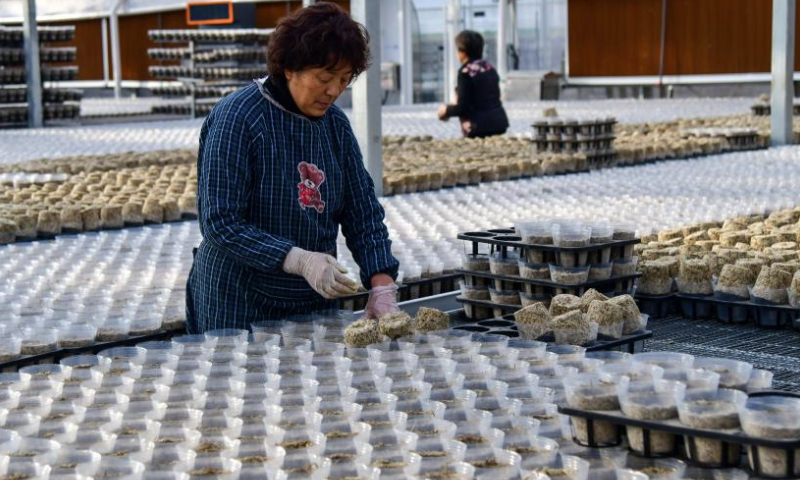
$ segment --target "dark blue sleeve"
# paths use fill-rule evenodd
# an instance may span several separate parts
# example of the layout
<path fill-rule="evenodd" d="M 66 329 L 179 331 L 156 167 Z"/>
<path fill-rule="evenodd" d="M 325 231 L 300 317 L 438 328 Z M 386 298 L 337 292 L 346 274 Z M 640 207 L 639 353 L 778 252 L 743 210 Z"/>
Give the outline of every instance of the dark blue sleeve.
<path fill-rule="evenodd" d="M 247 124 L 248 104 L 244 102 L 222 102 L 215 109 L 201 133 L 201 148 L 198 165 L 198 204 L 201 229 L 204 239 L 238 262 L 261 271 L 269 272 L 280 270 L 288 252 L 294 246 L 290 240 L 269 233 L 257 227 L 248 220 L 248 207 L 252 193 L 252 176 L 251 159 L 255 157 L 251 149 L 253 139 Z"/>
<path fill-rule="evenodd" d="M 399 263 L 391 253 L 391 243 L 386 226 L 383 221 L 385 216 L 384 211 L 376 196 L 373 182 L 364 166 L 361 151 L 347 119 L 343 118 L 340 123 L 345 131 L 343 137 L 345 165 L 344 169 L 348 176 L 344 186 L 345 192 L 344 210 L 341 222 L 342 232 L 346 239 L 346 243 L 360 269 L 361 280 L 366 289 L 371 288 L 371 279 L 375 274 L 384 273 L 396 280 L 398 272 Z"/>

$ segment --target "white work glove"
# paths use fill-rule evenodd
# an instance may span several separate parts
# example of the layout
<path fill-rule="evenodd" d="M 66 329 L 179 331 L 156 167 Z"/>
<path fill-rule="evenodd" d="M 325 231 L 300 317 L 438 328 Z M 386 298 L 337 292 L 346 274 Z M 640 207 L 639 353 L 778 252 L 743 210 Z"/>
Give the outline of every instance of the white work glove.
<path fill-rule="evenodd" d="M 398 289 L 397 285 L 393 284 L 385 286 L 375 287 L 369 291 L 369 298 L 365 310 L 366 318 L 378 319 L 385 314 L 399 311 L 397 304 L 396 293 Z"/>
<path fill-rule="evenodd" d="M 311 288 L 325 298 L 330 299 L 357 293 L 358 287 L 354 281 L 346 276 L 347 269 L 338 263 L 334 257 L 323 253 L 307 251 L 294 246 L 288 253 L 283 265 L 283 270 L 287 273 L 302 276 L 307 280 Z"/>

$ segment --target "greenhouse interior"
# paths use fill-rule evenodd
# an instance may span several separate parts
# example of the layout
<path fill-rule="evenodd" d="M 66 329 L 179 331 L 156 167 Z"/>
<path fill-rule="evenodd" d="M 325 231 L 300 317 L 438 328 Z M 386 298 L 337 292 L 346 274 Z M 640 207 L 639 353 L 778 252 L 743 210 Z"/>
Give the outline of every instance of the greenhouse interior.
<path fill-rule="evenodd" d="M 0 0 L 0 336 L 0 480 L 358 480 L 417 479 L 566 480 L 725 480 L 800 479 L 800 100 L 796 0 Z"/>

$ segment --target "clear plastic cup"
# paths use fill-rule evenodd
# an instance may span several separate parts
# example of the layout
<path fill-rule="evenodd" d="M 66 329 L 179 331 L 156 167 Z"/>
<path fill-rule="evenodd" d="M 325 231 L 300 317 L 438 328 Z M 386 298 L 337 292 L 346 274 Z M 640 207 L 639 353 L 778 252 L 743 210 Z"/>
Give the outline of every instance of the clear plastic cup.
<path fill-rule="evenodd" d="M 456 431 L 456 425 L 452 422 L 435 418 L 423 418 L 407 423 L 407 430 L 417 435 L 419 439 L 429 438 L 433 437 L 445 440 L 451 440 L 455 437 Z"/>
<path fill-rule="evenodd" d="M 40 365 L 33 365 L 20 368 L 20 373 L 31 375 L 31 380 L 49 379 L 56 382 L 62 382 L 69 377 L 71 371 L 71 367 L 63 365 L 53 364 L 44 364 Z"/>
<path fill-rule="evenodd" d="M 434 463 L 424 462 L 421 466 L 419 473 L 422 478 L 445 478 L 459 480 L 466 480 L 473 479 L 475 474 L 475 467 L 465 462 L 457 462 L 442 463 L 438 462 Z"/>
<path fill-rule="evenodd" d="M 234 480 L 238 479 L 241 471 L 242 465 L 239 461 L 234 459 L 220 456 L 199 456 L 195 458 L 194 466 L 192 470 L 188 472 L 192 478 L 199 479 L 205 478 L 219 480 Z"/>
<path fill-rule="evenodd" d="M 138 365 L 142 365 L 146 358 L 147 352 L 144 348 L 138 347 L 114 347 L 100 352 L 98 356 L 102 358 L 109 358 L 112 362 L 112 368 L 114 362 L 121 361 L 126 361 Z"/>
<path fill-rule="evenodd" d="M 30 374 L 19 372 L 0 373 L 0 390 L 10 390 L 14 391 L 27 389 L 29 387 L 32 377 Z"/>
<path fill-rule="evenodd" d="M 748 480 L 750 477 L 748 473 L 742 470 L 734 469 L 707 469 L 692 467 L 688 467 L 683 474 L 683 478 L 689 480 Z"/>
<path fill-rule="evenodd" d="M 692 355 L 673 352 L 647 352 L 643 353 L 638 353 L 633 356 L 633 362 L 653 364 L 659 366 L 665 370 L 674 370 L 689 369 L 693 367 L 695 359 Z"/>
<path fill-rule="evenodd" d="M 747 392 L 751 393 L 769 389 L 772 388 L 773 376 L 774 376 L 772 372 L 764 370 L 754 369 L 751 374 L 750 378 L 747 385 Z"/>
<path fill-rule="evenodd" d="M 255 476 L 260 473 L 263 479 L 264 468 L 281 468 L 287 451 L 280 447 L 268 446 L 264 441 L 252 442 L 243 442 L 240 448 L 237 460 L 242 463 L 242 474 L 253 475 L 255 479 L 260 477 Z"/>
<path fill-rule="evenodd" d="M 200 441 L 202 434 L 198 431 L 192 428 L 186 427 L 179 425 L 162 425 L 154 442 L 157 449 L 170 446 L 178 446 L 187 449 L 192 449 L 196 448 Z"/>
<path fill-rule="evenodd" d="M 78 450 L 70 448 L 62 448 L 59 452 L 57 460 L 52 465 L 51 476 L 56 475 L 72 476 L 79 475 L 83 475 L 91 477 L 96 473 L 100 466 L 101 457 L 98 453 L 87 450 Z"/>
<path fill-rule="evenodd" d="M 110 450 L 103 454 L 104 458 L 125 458 L 137 461 L 147 465 L 152 458 L 154 447 L 154 443 L 138 436 L 117 436 Z"/>
<path fill-rule="evenodd" d="M 679 382 L 662 380 L 652 383 L 651 387 L 633 389 L 629 387 L 633 384 L 621 385 L 619 392 L 619 400 L 622 411 L 627 417 L 642 420 L 655 420 L 660 421 L 678 418 L 678 403 L 683 400 L 686 388 L 685 384 Z M 647 456 L 662 455 L 669 455 L 675 450 L 676 442 L 676 436 L 672 433 L 649 431 L 649 442 L 645 442 L 645 432 L 641 427 L 627 426 L 627 435 L 630 447 L 636 453 Z"/>
<path fill-rule="evenodd" d="M 617 381 L 623 376 L 627 377 L 630 381 L 637 382 L 649 381 L 654 382 L 661 380 L 664 375 L 664 369 L 658 366 L 645 363 L 609 363 L 599 367 L 597 373 L 603 378 L 613 381 Z"/>
<path fill-rule="evenodd" d="M 697 369 L 690 369 L 686 370 L 668 370 L 664 371 L 663 378 L 669 380 L 679 381 L 687 384 L 687 392 L 695 394 L 700 393 L 713 393 L 717 391 L 719 385 L 720 375 L 709 370 Z"/>
<path fill-rule="evenodd" d="M 191 385 L 179 385 L 171 387 L 168 391 L 159 391 L 154 394 L 152 398 L 154 400 L 167 405 L 168 409 L 180 408 L 199 409 L 204 409 L 208 401 L 208 393 Z"/>
<path fill-rule="evenodd" d="M 287 450 L 287 454 L 284 459 L 282 471 L 286 480 L 302 479 L 317 480 L 323 480 L 328 478 L 331 468 L 331 461 L 317 454 L 306 452 L 295 452 L 289 453 Z M 275 476 L 269 479 L 274 480 Z"/>
<path fill-rule="evenodd" d="M 58 344 L 59 348 L 79 348 L 88 346 L 94 344 L 97 330 L 95 326 L 82 324 L 74 324 L 59 331 L 59 337 Z"/>
<path fill-rule="evenodd" d="M 719 386 L 723 388 L 732 388 L 745 391 L 753 369 L 752 364 L 745 362 L 721 358 L 713 358 L 699 357 L 695 359 L 694 367 L 711 371 L 720 374 L 720 379 Z"/>
<path fill-rule="evenodd" d="M 530 365 L 531 369 L 531 373 L 537 373 L 533 370 L 539 367 L 551 367 L 556 365 L 558 361 L 558 354 L 551 352 L 545 352 L 539 356 L 525 359 Z"/>
<path fill-rule="evenodd" d="M 199 443 L 194 449 L 198 456 L 198 458 L 203 457 L 217 458 L 221 457 L 228 458 L 234 458 L 238 455 L 240 444 L 239 439 L 232 439 L 224 435 L 203 435 Z"/>
<path fill-rule="evenodd" d="M 96 478 L 110 478 L 124 480 L 140 480 L 143 476 L 145 469 L 145 465 L 139 462 L 130 459 L 110 458 L 105 457 L 101 459 L 99 467 L 95 475 Z"/>
<path fill-rule="evenodd" d="M 596 360 L 600 360 L 605 364 L 628 363 L 632 361 L 632 354 L 626 352 L 610 350 L 601 350 L 599 351 L 586 352 L 585 357 Z"/>
<path fill-rule="evenodd" d="M 13 430 L 23 437 L 35 437 L 38 432 L 41 420 L 39 416 L 22 411 L 12 411 L 7 414 L 3 427 L 5 430 Z"/>
<path fill-rule="evenodd" d="M 151 459 L 147 466 L 148 471 L 164 471 L 187 472 L 193 470 L 197 454 L 192 450 L 180 445 L 160 445 L 155 448 Z"/>
<path fill-rule="evenodd" d="M 202 419 L 203 412 L 200 410 L 184 407 L 169 407 L 166 411 L 164 416 L 160 420 L 163 428 L 169 426 L 180 426 L 189 429 L 195 429 L 199 426 Z"/>
<path fill-rule="evenodd" d="M 744 433 L 752 437 L 768 439 L 782 439 L 797 438 L 800 434 L 800 419 L 796 414 L 800 405 L 800 399 L 778 396 L 761 396 L 749 398 L 739 410 L 741 424 Z M 800 465 L 797 461 L 800 457 L 800 449 L 793 452 L 776 448 L 764 447 L 748 447 L 748 456 L 750 467 L 756 469 L 756 473 L 760 476 L 773 478 L 795 476 L 800 475 Z M 790 461 L 789 455 L 793 455 L 793 471 L 789 469 Z M 758 461 L 754 458 L 758 455 Z"/>
<path fill-rule="evenodd" d="M 519 454 L 506 450 L 485 446 L 469 448 L 464 457 L 464 461 L 475 467 L 475 474 L 477 478 L 512 478 L 519 475 L 522 460 Z"/>
<path fill-rule="evenodd" d="M 628 480 L 635 479 L 624 472 L 627 470 L 636 473 L 643 473 L 647 475 L 649 479 L 656 480 L 677 480 L 683 478 L 683 474 L 686 469 L 686 464 L 680 460 L 668 458 L 658 459 L 648 459 L 635 456 L 628 456 L 626 463 L 626 469 L 618 469 L 618 478 Z"/>
<path fill-rule="evenodd" d="M 366 464 L 349 461 L 350 462 L 333 462 L 330 471 L 328 478 L 332 480 L 353 478 L 357 478 L 365 480 L 379 480 L 381 477 L 381 473 L 380 469 L 372 467 Z"/>
<path fill-rule="evenodd" d="M 10 479 L 19 478 L 38 480 L 49 480 L 50 475 L 51 466 L 34 461 L 30 462 L 10 462 L 6 461 L 7 466 L 6 470 L 5 477 Z"/>
<path fill-rule="evenodd" d="M 405 430 L 407 423 L 407 414 L 402 412 L 398 412 L 386 407 L 374 408 L 363 410 L 359 421 L 369 424 L 373 430 L 384 429 L 394 429 Z"/>
<path fill-rule="evenodd" d="M 539 463 L 533 460 L 523 460 L 521 467 L 523 472 L 527 472 L 535 479 L 542 480 L 550 477 L 551 475 L 557 478 L 556 472 L 561 473 L 561 477 L 573 480 L 584 480 L 588 478 L 589 472 L 589 463 L 581 458 L 569 455 L 559 454 L 555 460 L 545 463 Z"/>
<path fill-rule="evenodd" d="M 629 381 L 627 377 L 622 376 L 617 382 L 594 374 L 584 374 L 578 373 L 565 378 L 564 383 L 566 399 L 570 407 L 594 411 L 603 411 L 616 410 L 620 408 L 617 392 L 618 388 L 625 388 Z M 571 420 L 574 435 L 579 443 L 585 445 L 616 445 L 619 441 L 618 430 L 616 426 L 604 421 L 594 421 L 593 438 L 589 438 L 587 420 L 575 416 Z"/>
<path fill-rule="evenodd" d="M 21 461 L 25 459 L 30 459 L 43 465 L 52 465 L 58 457 L 61 448 L 61 444 L 55 441 L 51 440 L 36 438 L 22 438 L 17 450 L 10 455 L 13 461 Z"/>

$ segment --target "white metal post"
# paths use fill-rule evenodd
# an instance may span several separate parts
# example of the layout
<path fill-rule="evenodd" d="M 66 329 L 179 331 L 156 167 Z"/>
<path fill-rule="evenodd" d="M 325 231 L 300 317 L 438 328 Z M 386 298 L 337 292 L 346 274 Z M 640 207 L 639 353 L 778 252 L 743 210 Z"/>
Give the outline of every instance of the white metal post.
<path fill-rule="evenodd" d="M 399 44 L 401 61 L 400 72 L 400 96 L 401 104 L 405 105 L 409 105 L 413 104 L 414 85 L 413 84 L 413 56 L 412 21 L 413 9 L 412 0 L 399 0 L 400 6 L 398 13 L 398 30 L 400 38 Z"/>
<path fill-rule="evenodd" d="M 793 102 L 793 81 L 795 50 L 795 22 L 796 0 L 773 0 L 772 41 L 772 60 L 771 107 L 771 145 L 782 145 L 791 144 L 793 139 L 792 130 Z"/>
<path fill-rule="evenodd" d="M 116 0 L 109 15 L 110 27 L 110 31 L 112 51 L 112 63 L 114 86 L 114 92 L 115 98 L 121 98 L 121 86 L 122 80 L 121 63 L 120 40 L 118 13 L 120 7 L 125 0 Z"/>
<path fill-rule="evenodd" d="M 459 66 L 456 54 L 455 45 L 455 37 L 459 33 L 460 21 L 460 0 L 448 0 L 445 9 L 444 58 L 444 93 L 443 98 L 446 103 L 455 103 L 456 74 L 456 70 Z"/>
<path fill-rule="evenodd" d="M 302 5 L 303 7 L 307 7 L 316 3 L 316 0 L 302 0 Z"/>
<path fill-rule="evenodd" d="M 41 70 L 36 15 L 36 0 L 23 0 L 23 31 L 25 55 L 26 77 L 27 91 L 26 89 L 27 102 L 28 126 L 34 128 L 43 126 L 43 116 Z"/>
<path fill-rule="evenodd" d="M 365 165 L 375 185 L 375 191 L 378 196 L 383 196 L 383 177 L 381 141 L 382 134 L 381 113 L 381 75 L 380 14 L 380 2 L 372 0 L 351 0 L 350 6 L 352 17 L 364 25 L 370 35 L 371 66 L 356 81 L 352 88 L 353 116 L 353 128 L 362 151 Z"/>
<path fill-rule="evenodd" d="M 110 79 L 109 65 L 108 58 L 109 52 L 108 19 L 104 17 L 101 22 L 101 33 L 103 64 L 103 77 L 105 85 L 103 86 L 107 87 Z"/>
<path fill-rule="evenodd" d="M 508 0 L 499 0 L 498 17 L 498 24 L 496 46 L 496 57 L 498 74 L 500 78 L 501 86 L 503 85 L 508 73 L 507 37 L 509 17 L 508 12 Z"/>

